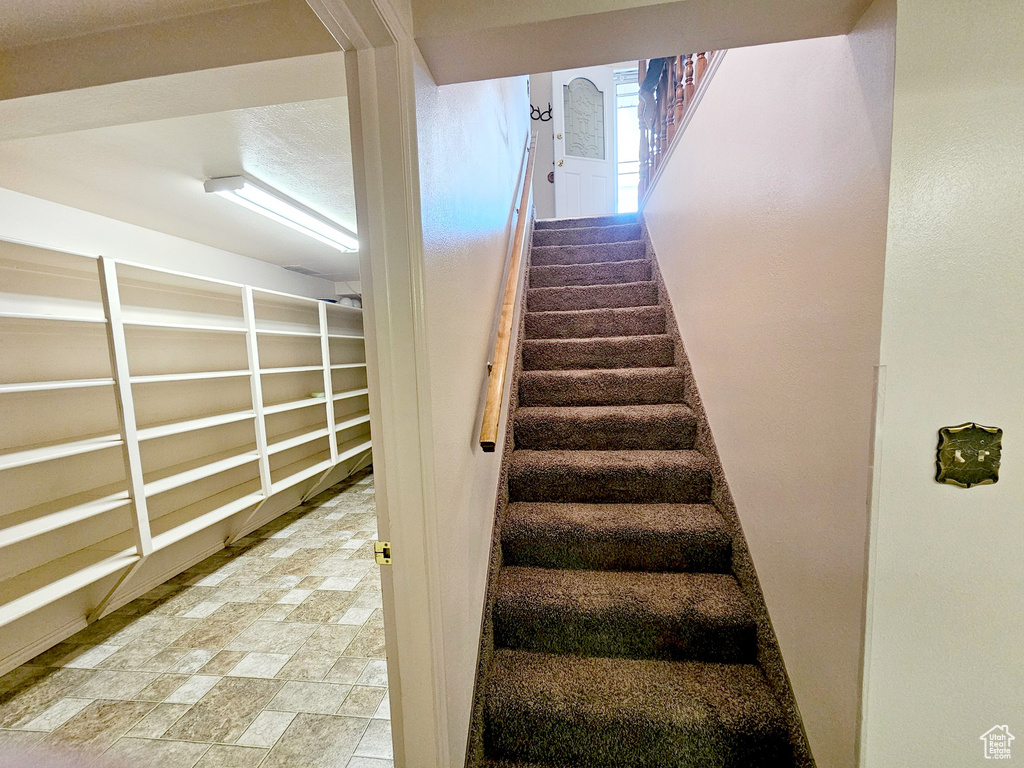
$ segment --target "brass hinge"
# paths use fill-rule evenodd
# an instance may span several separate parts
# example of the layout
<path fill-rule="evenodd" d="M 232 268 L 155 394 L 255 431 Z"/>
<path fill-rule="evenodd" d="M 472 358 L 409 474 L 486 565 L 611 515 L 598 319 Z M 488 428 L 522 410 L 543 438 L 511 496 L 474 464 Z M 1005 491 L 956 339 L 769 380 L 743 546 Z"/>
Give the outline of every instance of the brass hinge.
<path fill-rule="evenodd" d="M 390 565 L 392 561 L 391 547 L 391 543 L 387 541 L 376 541 L 374 544 L 374 548 L 375 560 L 378 565 Z"/>

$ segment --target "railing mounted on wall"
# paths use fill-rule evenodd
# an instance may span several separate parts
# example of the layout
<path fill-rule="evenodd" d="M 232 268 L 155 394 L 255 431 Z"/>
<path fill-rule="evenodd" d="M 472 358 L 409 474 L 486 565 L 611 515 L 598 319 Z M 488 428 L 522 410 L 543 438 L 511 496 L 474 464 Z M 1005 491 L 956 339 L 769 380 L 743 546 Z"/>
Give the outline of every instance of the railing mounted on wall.
<path fill-rule="evenodd" d="M 512 242 L 509 252 L 505 283 L 493 352 L 489 363 L 487 395 L 484 408 L 479 441 L 484 452 L 494 452 L 497 440 L 509 357 L 511 350 L 514 320 L 519 298 L 520 275 L 524 251 L 528 247 L 527 230 L 533 206 L 532 195 L 534 162 L 536 154 L 537 134 L 534 133 L 527 148 L 518 207 L 516 211 Z"/>
<path fill-rule="evenodd" d="M 658 59 L 642 60 L 638 62 L 639 99 L 638 110 L 640 129 L 640 174 L 638 194 L 641 200 L 653 185 L 659 168 L 667 157 L 677 131 L 681 130 L 685 119 L 695 106 L 703 90 L 700 86 L 707 80 L 725 51 L 710 51 Z"/>

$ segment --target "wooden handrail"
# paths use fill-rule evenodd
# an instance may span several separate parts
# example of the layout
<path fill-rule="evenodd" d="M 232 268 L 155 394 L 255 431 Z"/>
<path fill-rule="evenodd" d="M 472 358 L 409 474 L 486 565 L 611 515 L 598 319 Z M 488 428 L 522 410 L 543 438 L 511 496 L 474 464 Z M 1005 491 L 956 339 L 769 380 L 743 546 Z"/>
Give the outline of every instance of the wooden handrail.
<path fill-rule="evenodd" d="M 501 414 L 501 409 L 513 331 L 513 326 L 519 293 L 519 277 L 523 254 L 527 245 L 526 241 L 527 227 L 532 211 L 532 183 L 537 136 L 534 132 L 527 150 L 527 157 L 509 261 L 500 317 L 490 366 L 488 387 L 480 434 L 480 446 L 486 453 L 495 451 Z"/>

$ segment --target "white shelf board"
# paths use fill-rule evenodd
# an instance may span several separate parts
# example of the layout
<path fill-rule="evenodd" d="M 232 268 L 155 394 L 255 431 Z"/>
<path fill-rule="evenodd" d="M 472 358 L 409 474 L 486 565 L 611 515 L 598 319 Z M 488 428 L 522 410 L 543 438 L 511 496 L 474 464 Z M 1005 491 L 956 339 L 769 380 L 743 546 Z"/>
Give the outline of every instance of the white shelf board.
<path fill-rule="evenodd" d="M 106 325 L 106 319 L 102 315 L 96 316 L 75 316 L 25 312 L 12 312 L 2 311 L 0 314 L 0 319 L 65 322 L 72 323 L 84 323 Z"/>
<path fill-rule="evenodd" d="M 201 276 L 161 267 L 136 262 L 117 260 L 119 266 L 156 273 L 160 275 L 159 279 L 154 279 L 129 275 L 119 275 L 119 282 L 127 285 L 147 287 L 153 285 L 165 291 L 168 287 L 178 288 L 183 293 L 193 294 L 198 293 L 228 294 L 233 297 L 240 296 L 243 285 L 239 283 Z"/>
<path fill-rule="evenodd" d="M 280 492 L 322 473 L 334 466 L 330 458 L 324 459 L 317 458 L 322 454 L 318 454 L 282 467 L 277 473 L 284 474 L 284 478 L 272 483 L 271 490 L 273 494 Z"/>
<path fill-rule="evenodd" d="M 339 463 L 372 449 L 372 442 L 369 437 L 363 436 L 358 438 L 341 443 L 338 447 L 339 451 L 337 461 Z"/>
<path fill-rule="evenodd" d="M 296 430 L 271 439 L 271 441 L 268 446 L 268 454 L 273 455 L 329 436 L 330 432 L 326 427 L 312 431 L 302 430 Z"/>
<path fill-rule="evenodd" d="M 114 382 L 113 378 L 97 378 L 95 379 L 65 380 L 59 381 L 29 382 L 0 384 L 0 393 L 15 393 L 73 389 L 113 386 Z"/>
<path fill-rule="evenodd" d="M 173 323 L 150 320 L 125 320 L 123 324 L 127 327 L 138 328 L 150 328 L 168 330 L 193 331 L 202 332 L 225 333 L 233 333 L 244 334 L 247 330 L 242 327 L 224 326 L 200 324 L 182 323 Z"/>
<path fill-rule="evenodd" d="M 333 370 L 354 369 L 365 368 L 367 364 L 364 362 L 360 363 L 351 363 L 333 364 L 329 367 Z"/>
<path fill-rule="evenodd" d="M 253 286 L 252 290 L 254 294 L 259 294 L 264 297 L 269 296 L 274 297 L 279 300 L 279 303 L 286 303 L 306 305 L 321 303 L 321 299 L 295 295 L 277 291 L 271 289 L 261 288 Z"/>
<path fill-rule="evenodd" d="M 345 421 L 340 422 L 336 424 L 336 432 L 339 432 L 370 422 L 370 417 L 369 413 L 360 415 L 356 416 Z"/>
<path fill-rule="evenodd" d="M 101 544 L 81 550 L 33 569 L 0 583 L 0 626 L 4 626 L 121 570 L 128 568 L 140 558 L 133 547 L 112 552 L 101 549 Z M 66 575 L 54 578 L 59 572 Z"/>
<path fill-rule="evenodd" d="M 121 435 L 102 435 L 79 440 L 50 443 L 33 447 L 29 447 L 16 451 L 0 453 L 0 470 L 4 470 L 31 465 L 105 449 L 122 445 Z"/>
<path fill-rule="evenodd" d="M 138 437 L 141 442 L 153 439 L 196 431 L 217 426 L 239 422 L 255 418 L 255 412 L 248 410 L 193 419 L 166 423 L 138 429 Z"/>
<path fill-rule="evenodd" d="M 237 450 L 225 452 L 182 463 L 160 471 L 161 476 L 145 483 L 144 487 L 147 498 L 215 475 L 258 460 L 259 454 L 254 450 L 238 453 Z"/>
<path fill-rule="evenodd" d="M 329 333 L 328 336 L 331 339 L 363 340 L 366 338 L 362 335 L 345 334 L 337 333 Z"/>
<path fill-rule="evenodd" d="M 363 310 L 362 307 L 356 307 L 333 302 L 324 302 L 328 308 L 328 310 L 335 309 L 352 312 L 356 312 L 361 314 Z"/>
<path fill-rule="evenodd" d="M 166 382 L 209 380 L 214 379 L 248 377 L 250 373 L 249 369 L 243 370 L 217 371 L 146 375 L 135 375 L 130 378 L 131 384 L 161 383 Z"/>
<path fill-rule="evenodd" d="M 270 415 L 317 405 L 324 405 L 326 402 L 326 397 L 309 397 L 301 400 L 292 401 L 275 404 L 264 407 L 264 415 Z"/>
<path fill-rule="evenodd" d="M 289 373 L 312 372 L 320 372 L 323 370 L 322 365 L 313 365 L 311 366 L 299 366 L 268 368 L 261 368 L 261 374 L 278 374 Z"/>
<path fill-rule="evenodd" d="M 174 544 L 190 536 L 200 532 L 262 501 L 264 497 L 260 490 L 238 497 L 236 489 L 229 489 L 209 498 L 175 511 L 157 520 L 162 523 L 170 522 L 171 526 L 166 531 L 153 536 L 154 551 L 158 551 Z M 203 508 L 208 508 L 206 512 L 195 513 Z"/>
<path fill-rule="evenodd" d="M 130 499 L 127 489 L 121 490 L 115 485 L 74 495 L 12 513 L 0 518 L 0 549 L 129 505 Z"/>
<path fill-rule="evenodd" d="M 333 395 L 333 401 L 337 402 L 350 398 L 368 395 L 368 388 L 364 388 L 360 389 L 352 390 Z"/>
<path fill-rule="evenodd" d="M 270 329 L 257 327 L 257 335 L 271 335 L 295 337 L 312 337 L 319 338 L 322 334 L 318 331 L 303 331 L 279 329 Z"/>

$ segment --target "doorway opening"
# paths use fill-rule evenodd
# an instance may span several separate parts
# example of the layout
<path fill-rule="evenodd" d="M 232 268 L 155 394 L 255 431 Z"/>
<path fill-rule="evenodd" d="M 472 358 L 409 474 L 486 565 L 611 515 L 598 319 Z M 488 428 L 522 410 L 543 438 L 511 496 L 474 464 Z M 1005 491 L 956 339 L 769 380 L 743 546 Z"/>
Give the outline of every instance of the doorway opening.
<path fill-rule="evenodd" d="M 616 184 L 616 213 L 629 213 L 638 211 L 639 163 L 640 135 L 638 117 L 639 92 L 638 71 L 636 64 L 626 68 L 615 69 L 613 79 L 615 86 L 615 122 Z"/>

